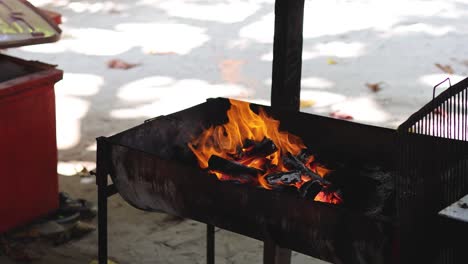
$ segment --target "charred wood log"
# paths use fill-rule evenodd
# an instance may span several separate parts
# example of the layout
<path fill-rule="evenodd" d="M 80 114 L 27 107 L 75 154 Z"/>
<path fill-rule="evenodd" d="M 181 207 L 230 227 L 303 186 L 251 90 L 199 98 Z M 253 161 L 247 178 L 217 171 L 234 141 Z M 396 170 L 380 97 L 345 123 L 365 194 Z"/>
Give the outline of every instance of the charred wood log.
<path fill-rule="evenodd" d="M 237 184 L 247 184 L 254 183 L 255 181 L 255 180 L 252 176 L 248 175 L 235 175 L 237 176 L 227 175 L 223 174 L 219 179 L 224 182 L 229 182 Z"/>
<path fill-rule="evenodd" d="M 275 144 L 272 140 L 268 138 L 264 138 L 262 141 L 258 142 L 253 141 L 248 139 L 245 141 L 244 148 L 248 150 L 245 151 L 245 155 L 249 157 L 255 156 L 262 157 L 266 157 L 272 154 L 278 150 L 277 146 Z"/>
<path fill-rule="evenodd" d="M 265 179 L 269 185 L 273 186 L 280 185 L 288 185 L 296 183 L 301 181 L 301 172 L 299 171 L 289 171 L 287 172 L 282 172 L 272 173 L 265 176 Z"/>
<path fill-rule="evenodd" d="M 262 173 L 262 171 L 258 169 L 246 166 L 240 163 L 233 161 L 225 159 L 216 155 L 212 155 L 208 162 L 208 168 L 211 170 L 220 172 L 229 175 L 233 177 L 243 177 L 248 176 L 253 177 L 257 177 L 257 175 Z"/>
<path fill-rule="evenodd" d="M 300 187 L 299 192 L 301 197 L 313 200 L 317 195 L 323 188 L 323 186 L 317 181 L 313 180 L 305 183 Z"/>
<path fill-rule="evenodd" d="M 309 149 L 302 149 L 300 153 L 299 153 L 297 157 L 302 163 L 306 164 L 307 161 L 309 161 L 310 157 L 314 155 L 307 150 Z"/>
<path fill-rule="evenodd" d="M 326 180 L 324 179 L 319 175 L 315 173 L 308 168 L 296 157 L 290 153 L 287 153 L 286 155 L 282 157 L 283 163 L 288 169 L 298 170 L 304 174 L 310 177 L 312 181 L 319 181 L 322 185 L 326 185 L 331 184 Z"/>

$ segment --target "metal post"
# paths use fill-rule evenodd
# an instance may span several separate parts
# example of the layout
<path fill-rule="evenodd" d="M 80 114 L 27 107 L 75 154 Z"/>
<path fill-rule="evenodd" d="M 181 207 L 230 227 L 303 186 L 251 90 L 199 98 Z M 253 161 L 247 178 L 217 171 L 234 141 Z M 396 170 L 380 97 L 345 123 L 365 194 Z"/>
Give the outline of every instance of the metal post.
<path fill-rule="evenodd" d="M 272 87 L 271 96 L 271 107 L 278 109 L 292 111 L 299 111 L 300 101 L 301 79 L 302 64 L 303 28 L 304 0 L 276 0 L 275 5 L 275 22 L 273 52 Z"/>
<path fill-rule="evenodd" d="M 277 246 L 275 242 L 270 239 L 266 239 L 264 242 L 264 248 L 263 263 L 266 264 L 287 264 L 291 263 L 291 250 L 283 248 Z"/>
<path fill-rule="evenodd" d="M 214 226 L 209 224 L 207 224 L 207 237 L 206 241 L 207 251 L 207 264 L 214 264 L 215 262 L 215 256 L 214 252 L 215 248 L 215 239 Z"/>
<path fill-rule="evenodd" d="M 96 181 L 98 188 L 98 256 L 99 264 L 107 264 L 108 260 L 107 235 L 107 187 L 108 182 L 107 177 L 107 164 L 105 163 L 106 147 L 105 143 L 102 138 L 97 138 L 97 158 Z"/>
<path fill-rule="evenodd" d="M 302 64 L 303 28 L 304 0 L 275 0 L 275 28 L 273 50 L 272 87 L 271 96 L 271 105 L 275 110 L 299 111 L 300 107 L 300 99 Z M 264 264 L 287 264 L 291 263 L 291 250 L 278 247 L 271 238 L 264 241 Z"/>

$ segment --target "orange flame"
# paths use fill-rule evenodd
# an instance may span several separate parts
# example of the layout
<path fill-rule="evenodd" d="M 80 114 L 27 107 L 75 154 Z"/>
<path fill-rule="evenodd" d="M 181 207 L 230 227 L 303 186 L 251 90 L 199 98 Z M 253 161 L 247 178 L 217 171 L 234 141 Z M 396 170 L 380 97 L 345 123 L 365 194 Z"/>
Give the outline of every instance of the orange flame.
<path fill-rule="evenodd" d="M 264 178 L 268 174 L 276 172 L 287 172 L 288 170 L 283 164 L 281 157 L 288 152 L 295 156 L 298 155 L 305 146 L 301 138 L 295 135 L 279 130 L 280 122 L 268 116 L 261 107 L 258 114 L 250 109 L 250 104 L 242 101 L 230 100 L 231 106 L 227 113 L 228 123 L 219 126 L 211 127 L 202 132 L 203 133 L 187 145 L 197 157 L 200 167 L 204 169 L 208 168 L 208 162 L 211 156 L 215 155 L 225 159 L 232 160 L 241 151 L 248 151 L 249 147 L 244 147 L 246 140 L 250 140 L 254 142 L 260 142 L 266 138 L 270 139 L 274 143 L 278 150 L 266 157 L 243 157 L 235 161 L 246 166 L 259 169 L 265 171 L 262 175 L 258 175 L 258 184 L 264 188 L 268 189 L 272 189 Z M 329 173 L 328 169 L 314 162 L 315 158 L 313 155 L 304 164 L 314 172 L 322 177 Z M 299 188 L 306 182 L 311 180 L 309 176 L 301 175 L 302 181 L 292 185 Z M 209 171 L 214 174 L 221 180 L 227 180 L 231 176 L 215 171 Z M 324 198 L 318 201 L 329 202 L 330 199 Z M 269 166 L 264 170 L 265 165 Z"/>
<path fill-rule="evenodd" d="M 339 204 L 343 202 L 341 197 L 337 194 L 332 192 L 333 193 L 329 193 L 322 191 L 318 193 L 314 199 L 314 201 L 323 202 L 334 204 Z"/>
<path fill-rule="evenodd" d="M 229 160 L 229 155 L 235 155 L 239 146 L 243 146 L 246 139 L 252 140 L 257 142 L 262 141 L 265 137 L 271 139 L 277 147 L 280 150 L 271 155 L 272 164 L 279 165 L 281 162 L 280 158 L 282 153 L 289 152 L 296 156 L 305 146 L 300 138 L 289 133 L 279 131 L 280 121 L 270 118 L 261 107 L 258 115 L 251 110 L 248 103 L 234 100 L 230 100 L 231 107 L 227 113 L 229 123 L 220 126 L 212 127 L 204 131 L 199 137 L 189 144 L 190 148 L 197 157 L 201 168 L 207 168 L 209 159 L 213 154 Z M 258 164 L 252 161 L 253 164 L 243 164 L 258 168 Z"/>

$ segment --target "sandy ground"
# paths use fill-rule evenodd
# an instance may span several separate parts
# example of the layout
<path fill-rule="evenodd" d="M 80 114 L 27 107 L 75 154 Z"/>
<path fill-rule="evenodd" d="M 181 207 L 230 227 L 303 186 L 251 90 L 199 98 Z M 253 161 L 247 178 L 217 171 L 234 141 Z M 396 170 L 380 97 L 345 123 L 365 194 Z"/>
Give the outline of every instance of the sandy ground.
<path fill-rule="evenodd" d="M 64 18 L 62 39 L 56 43 L 9 49 L 7 53 L 18 57 L 55 64 L 65 72 L 64 79 L 56 85 L 57 121 L 57 136 L 60 162 L 58 168 L 62 192 L 66 191 L 74 196 L 96 201 L 95 185 L 80 183 L 79 177 L 68 177 L 84 166 L 91 170 L 95 165 L 95 137 L 108 136 L 138 124 L 149 118 L 173 112 L 201 102 L 210 97 L 231 97 L 268 104 L 270 95 L 274 5 L 272 0 L 177 0 L 97 1 L 35 0 L 35 4 L 61 13 Z M 367 0 L 345 1 L 316 0 L 306 1 L 302 85 L 303 111 L 327 116 L 337 112 L 352 116 L 353 121 L 394 128 L 431 99 L 433 86 L 448 76 L 454 83 L 468 74 L 468 0 L 403 0 L 389 1 Z M 204 225 L 192 221 L 174 222 L 159 214 L 142 212 L 130 207 L 117 196 L 110 199 L 109 230 L 110 256 L 120 263 L 202 263 L 204 259 Z M 217 232 L 217 263 L 261 263 L 262 243 L 221 230 Z M 50 250 L 40 263 L 87 263 L 96 257 L 97 237 L 95 233 L 82 239 Z M 139 65 L 129 70 L 109 69 L 107 65 L 111 59 L 119 59 Z M 310 258 L 294 253 L 294 263 L 318 263 Z M 365 83 L 380 83 L 378 93 L 369 89 Z M 436 68 L 435 63 L 452 67 L 453 73 Z M 0 257 L 1 264 L 8 262 Z"/>

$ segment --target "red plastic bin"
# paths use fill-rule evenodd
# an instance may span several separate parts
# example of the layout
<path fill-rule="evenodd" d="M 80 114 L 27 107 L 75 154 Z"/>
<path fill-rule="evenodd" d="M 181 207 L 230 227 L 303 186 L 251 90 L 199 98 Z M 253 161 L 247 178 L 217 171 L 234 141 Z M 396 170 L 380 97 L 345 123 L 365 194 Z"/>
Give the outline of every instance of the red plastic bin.
<path fill-rule="evenodd" d="M 56 129 L 54 84 L 63 78 L 63 72 L 50 65 L 38 62 L 27 61 L 0 54 L 0 193 L 0 233 L 28 222 L 40 216 L 48 214 L 58 208 L 58 179 L 56 170 L 57 161 Z"/>

